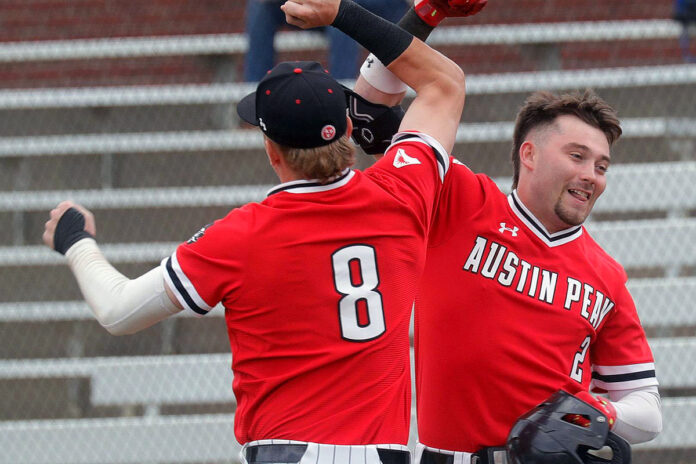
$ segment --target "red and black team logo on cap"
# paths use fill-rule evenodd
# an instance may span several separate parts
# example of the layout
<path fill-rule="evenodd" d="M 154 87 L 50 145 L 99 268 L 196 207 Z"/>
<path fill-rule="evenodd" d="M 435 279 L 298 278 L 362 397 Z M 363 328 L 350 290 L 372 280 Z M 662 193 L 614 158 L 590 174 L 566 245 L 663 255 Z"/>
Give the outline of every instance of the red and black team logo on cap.
<path fill-rule="evenodd" d="M 332 125 L 329 124 L 324 126 L 321 131 L 321 135 L 323 139 L 328 141 L 333 139 L 335 137 L 336 133 L 336 128 Z"/>

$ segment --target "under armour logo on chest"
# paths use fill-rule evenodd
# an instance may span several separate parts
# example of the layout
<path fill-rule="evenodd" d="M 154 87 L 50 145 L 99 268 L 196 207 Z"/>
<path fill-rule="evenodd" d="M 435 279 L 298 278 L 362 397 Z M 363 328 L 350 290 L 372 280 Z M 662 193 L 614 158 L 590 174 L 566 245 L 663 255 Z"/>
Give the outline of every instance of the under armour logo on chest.
<path fill-rule="evenodd" d="M 501 221 L 500 225 L 499 232 L 503 234 L 506 232 L 504 231 L 509 231 L 512 235 L 513 237 L 517 237 L 519 229 L 516 225 L 511 228 L 506 227 L 506 223 Z"/>

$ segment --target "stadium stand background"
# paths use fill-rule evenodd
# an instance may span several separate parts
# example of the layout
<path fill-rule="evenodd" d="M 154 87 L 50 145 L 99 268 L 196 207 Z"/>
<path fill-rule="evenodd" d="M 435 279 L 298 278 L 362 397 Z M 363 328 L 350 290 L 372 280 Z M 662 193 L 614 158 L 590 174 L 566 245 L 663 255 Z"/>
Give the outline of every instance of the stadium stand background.
<path fill-rule="evenodd" d="M 0 2 L 0 221 L 0 376 L 0 463 L 37 463 L 238 462 L 231 424 L 235 408 L 226 333 L 220 308 L 201 320 L 180 316 L 133 336 L 112 337 L 93 321 L 62 258 L 41 246 L 41 233 L 48 209 L 66 197 L 80 201 L 96 212 L 99 243 L 121 271 L 132 277 L 147 271 L 201 227 L 243 202 L 260 200 L 276 179 L 267 165 L 257 133 L 239 126 L 233 106 L 251 87 L 238 82 L 246 46 L 243 34 L 244 2 L 227 0 L 7 0 Z M 681 27 L 671 19 L 672 0 L 493 0 L 479 17 L 447 22 L 429 41 L 457 61 L 468 74 L 468 98 L 454 154 L 477 171 L 487 172 L 507 190 L 511 171 L 508 160 L 512 121 L 525 96 L 531 91 L 594 88 L 620 111 L 626 134 L 614 150 L 608 189 L 588 224 L 591 233 L 627 267 L 632 291 L 655 354 L 664 402 L 665 431 L 656 441 L 633 448 L 635 463 L 696 463 L 696 185 L 696 65 L 684 64 L 678 42 Z M 275 37 L 280 59 L 315 59 L 326 63 L 326 44 L 320 34 L 288 30 Z"/>

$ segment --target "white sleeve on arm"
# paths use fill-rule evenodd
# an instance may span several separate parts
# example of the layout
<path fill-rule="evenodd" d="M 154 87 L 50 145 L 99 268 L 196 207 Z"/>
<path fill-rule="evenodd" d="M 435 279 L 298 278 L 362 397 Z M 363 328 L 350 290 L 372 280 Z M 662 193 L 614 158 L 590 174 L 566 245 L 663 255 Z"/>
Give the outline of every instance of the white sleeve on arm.
<path fill-rule="evenodd" d="M 380 60 L 370 53 L 360 68 L 360 73 L 367 82 L 379 91 L 390 94 L 399 94 L 408 90 L 408 86 L 382 64 Z"/>
<path fill-rule="evenodd" d="M 131 334 L 148 327 L 180 311 L 166 293 L 162 271 L 160 266 L 133 280 L 129 279 L 115 269 L 106 259 L 93 239 L 85 238 L 75 243 L 66 253 L 70 267 L 87 302 L 99 323 L 113 335 Z"/>
<path fill-rule="evenodd" d="M 662 430 L 662 418 L 660 396 L 656 386 L 652 386 L 628 390 L 621 390 L 609 391 L 609 397 L 616 410 L 617 418 L 613 431 L 632 444 L 644 442 L 654 439 Z"/>

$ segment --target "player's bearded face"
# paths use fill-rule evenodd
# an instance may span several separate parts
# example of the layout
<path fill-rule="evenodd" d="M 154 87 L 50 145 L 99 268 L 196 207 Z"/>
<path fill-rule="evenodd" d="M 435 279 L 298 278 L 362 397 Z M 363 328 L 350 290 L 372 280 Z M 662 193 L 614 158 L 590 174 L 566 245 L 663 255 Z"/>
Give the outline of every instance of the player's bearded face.
<path fill-rule="evenodd" d="M 609 145 L 603 132 L 585 123 L 573 116 L 562 116 L 557 119 L 556 130 L 548 131 L 540 147 L 540 161 L 537 165 L 536 175 L 541 190 L 546 192 L 548 204 L 545 208 L 548 212 L 545 223 L 551 232 L 582 224 L 590 213 L 596 200 L 603 192 L 606 186 L 606 171 L 609 165 Z"/>

